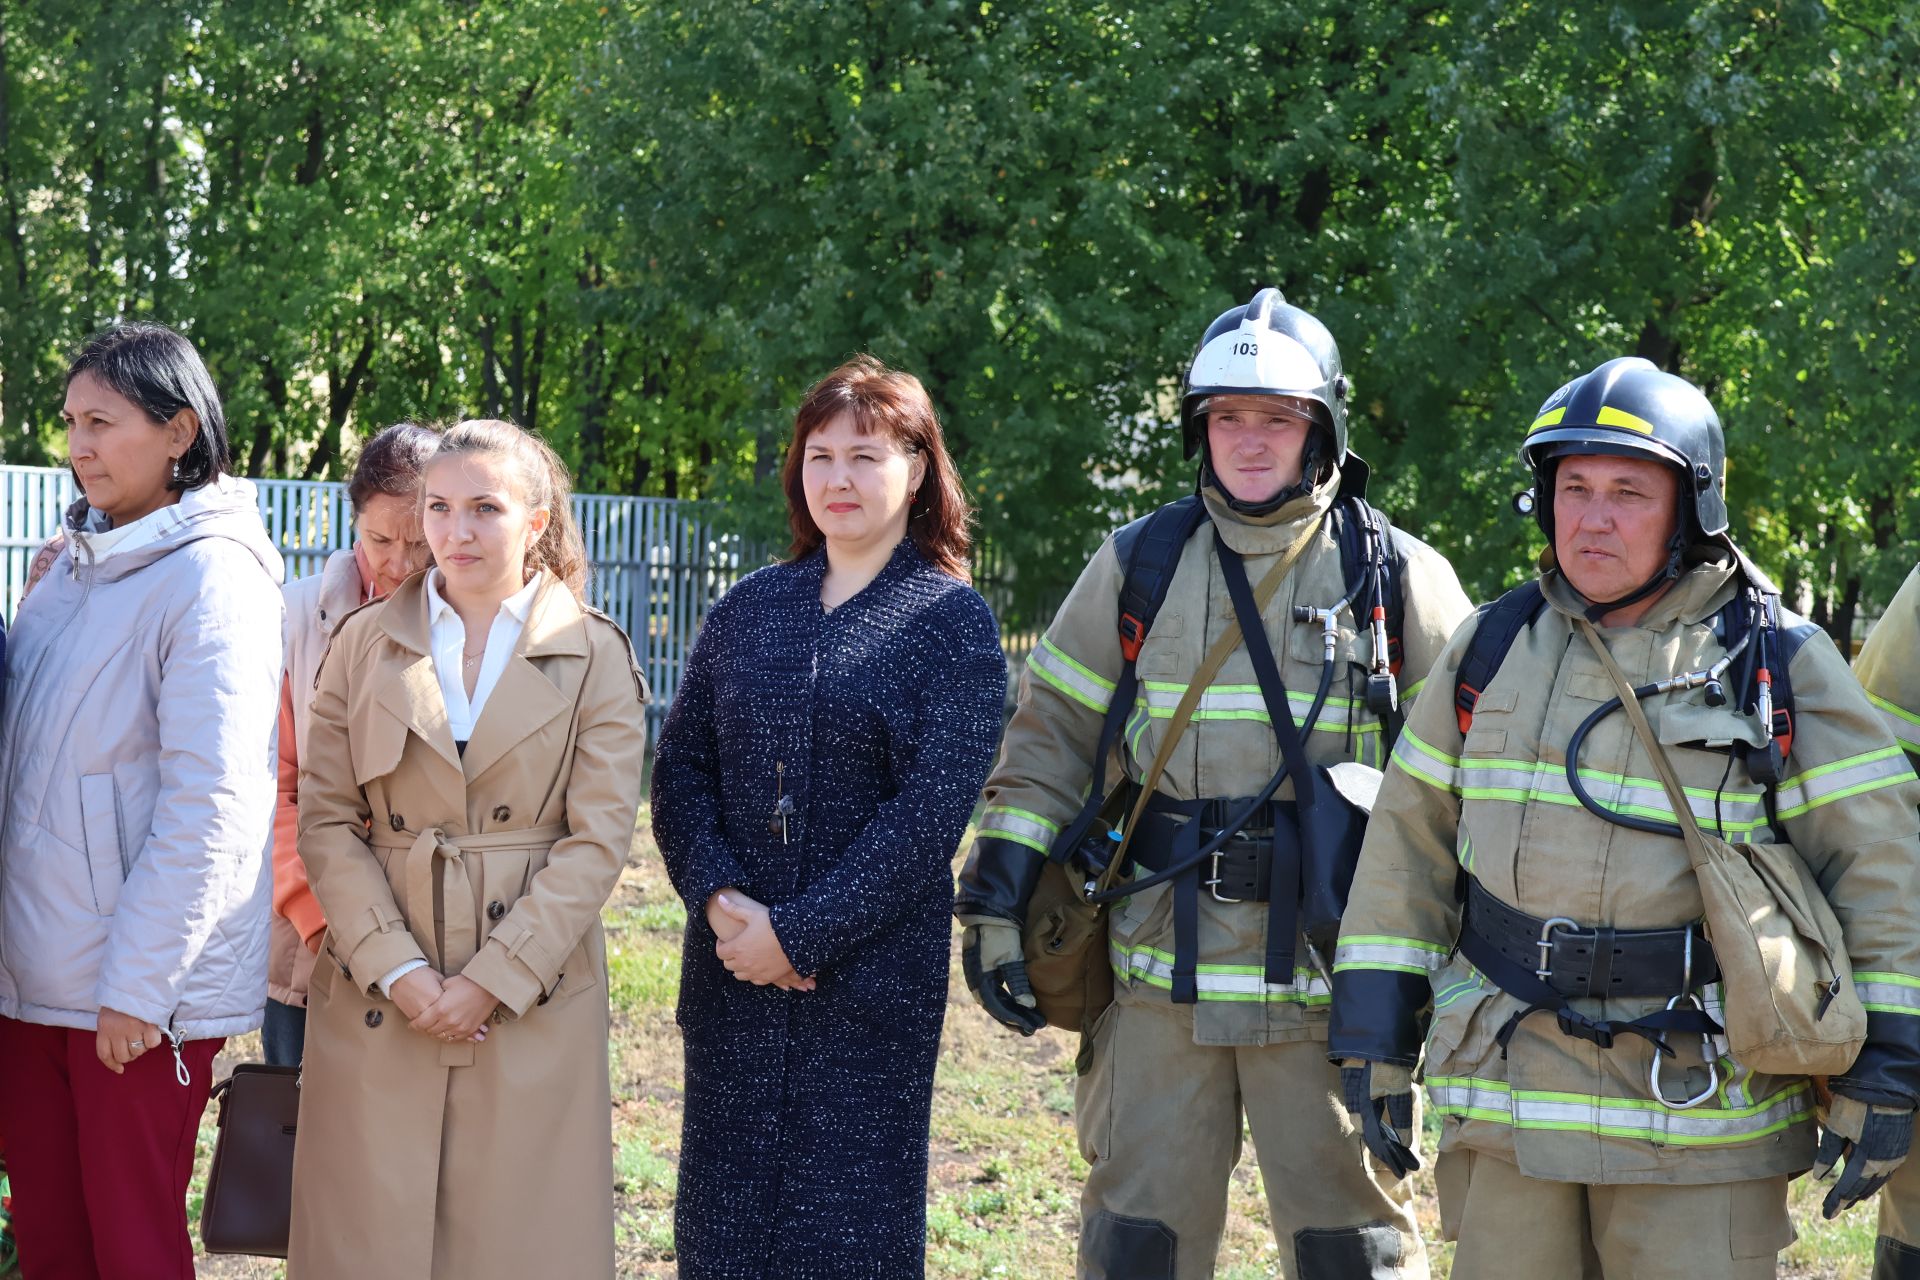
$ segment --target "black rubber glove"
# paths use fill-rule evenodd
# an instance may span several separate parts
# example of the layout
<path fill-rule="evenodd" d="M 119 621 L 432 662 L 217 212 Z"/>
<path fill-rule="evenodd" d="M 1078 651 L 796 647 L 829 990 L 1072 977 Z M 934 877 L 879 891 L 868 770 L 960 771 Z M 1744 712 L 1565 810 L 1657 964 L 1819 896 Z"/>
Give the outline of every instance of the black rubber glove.
<path fill-rule="evenodd" d="M 1908 1157 L 1915 1115 L 1911 1109 L 1871 1104 L 1836 1092 L 1826 1116 L 1812 1174 L 1815 1179 L 1831 1179 L 1834 1166 L 1844 1158 L 1843 1168 L 1823 1204 L 1823 1214 L 1828 1220 L 1875 1194 Z"/>
<path fill-rule="evenodd" d="M 1363 1140 L 1370 1153 L 1399 1180 L 1422 1167 L 1412 1148 L 1414 1122 L 1411 1072 L 1407 1068 L 1368 1061 L 1346 1060 L 1339 1066 L 1344 1105 L 1361 1126 Z"/>
<path fill-rule="evenodd" d="M 1031 990 L 1024 959 L 1020 927 L 1011 922 L 989 917 L 962 917 L 965 926 L 962 942 L 962 968 L 968 988 L 982 1008 L 999 1023 L 1030 1037 L 1046 1025 Z"/>

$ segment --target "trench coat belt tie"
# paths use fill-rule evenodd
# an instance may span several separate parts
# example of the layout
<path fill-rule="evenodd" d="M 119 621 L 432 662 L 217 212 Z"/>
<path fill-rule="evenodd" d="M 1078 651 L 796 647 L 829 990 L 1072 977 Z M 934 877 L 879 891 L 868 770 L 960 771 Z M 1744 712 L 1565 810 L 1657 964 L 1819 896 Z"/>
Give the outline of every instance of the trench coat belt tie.
<path fill-rule="evenodd" d="M 421 940 L 435 966 L 444 974 L 462 970 L 479 950 L 479 918 L 482 908 L 470 877 L 467 855 L 507 849 L 544 851 L 571 832 L 564 822 L 530 828 L 450 837 L 438 826 L 424 829 L 410 841 L 375 834 L 373 842 L 377 847 L 406 850 L 403 871 L 406 888 L 408 926 L 416 939 Z M 441 930 L 434 927 L 435 878 L 439 879 L 444 918 Z"/>

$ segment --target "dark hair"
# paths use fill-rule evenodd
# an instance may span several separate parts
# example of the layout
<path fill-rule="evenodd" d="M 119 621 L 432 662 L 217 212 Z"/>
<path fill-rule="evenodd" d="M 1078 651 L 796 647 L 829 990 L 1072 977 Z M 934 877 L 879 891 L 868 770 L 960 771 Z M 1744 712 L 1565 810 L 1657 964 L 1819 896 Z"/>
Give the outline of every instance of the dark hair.
<path fill-rule="evenodd" d="M 369 500 L 379 495 L 415 499 L 424 469 L 439 444 L 440 433 L 432 428 L 408 422 L 400 422 L 383 429 L 363 445 L 348 483 L 349 502 L 357 516 Z"/>
<path fill-rule="evenodd" d="M 82 373 L 90 374 L 140 408 L 157 425 L 164 425 L 185 408 L 193 410 L 198 419 L 199 431 L 178 463 L 178 478 L 168 480 L 169 489 L 194 490 L 230 471 L 228 434 L 220 398 L 205 364 L 190 341 L 166 325 L 148 322 L 129 322 L 112 326 L 92 336 L 71 360 L 64 384 L 68 386 Z"/>
<path fill-rule="evenodd" d="M 796 560 L 823 545 L 824 537 L 807 508 L 802 474 L 804 446 L 811 433 L 843 414 L 850 414 L 860 435 L 884 435 L 911 456 L 924 455 L 926 471 L 909 506 L 908 532 L 920 554 L 937 569 L 964 582 L 970 582 L 971 507 L 944 442 L 942 427 L 920 379 L 864 354 L 847 361 L 810 388 L 796 414 L 794 433 L 781 475 L 794 539 L 789 553 Z"/>
<path fill-rule="evenodd" d="M 550 522 L 527 555 L 528 568 L 545 568 L 570 589 L 577 599 L 585 601 L 589 565 L 583 539 L 571 512 L 571 476 L 563 460 L 539 437 L 511 422 L 502 420 L 465 420 L 445 429 L 429 462 L 466 454 L 487 454 L 506 457 L 513 465 L 520 481 L 520 497 L 531 508 L 547 508 Z"/>

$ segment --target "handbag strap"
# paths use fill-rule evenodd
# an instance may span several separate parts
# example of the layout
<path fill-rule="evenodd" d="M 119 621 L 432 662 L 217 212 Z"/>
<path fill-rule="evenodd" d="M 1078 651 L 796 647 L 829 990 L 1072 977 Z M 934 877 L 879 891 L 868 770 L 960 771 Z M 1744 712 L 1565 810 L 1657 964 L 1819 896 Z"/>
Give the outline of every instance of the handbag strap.
<path fill-rule="evenodd" d="M 1096 892 L 1104 892 L 1116 885 L 1140 819 L 1203 692 L 1244 637 L 1237 617 L 1230 619 L 1217 640 L 1210 647 L 1183 694 L 1147 772 L 1143 775 L 1141 787 L 1125 827 L 1121 844 L 1098 879 Z M 1315 520 L 1291 543 L 1287 545 L 1254 590 L 1255 601 L 1261 613 L 1320 528 L 1321 521 Z"/>
<path fill-rule="evenodd" d="M 1604 666 L 1633 725 L 1635 732 L 1649 753 L 1655 770 L 1673 806 L 1691 864 L 1697 872 L 1710 865 L 1711 857 L 1682 785 L 1665 750 L 1659 742 L 1629 681 L 1590 622 L 1578 617 L 1576 623 Z"/>

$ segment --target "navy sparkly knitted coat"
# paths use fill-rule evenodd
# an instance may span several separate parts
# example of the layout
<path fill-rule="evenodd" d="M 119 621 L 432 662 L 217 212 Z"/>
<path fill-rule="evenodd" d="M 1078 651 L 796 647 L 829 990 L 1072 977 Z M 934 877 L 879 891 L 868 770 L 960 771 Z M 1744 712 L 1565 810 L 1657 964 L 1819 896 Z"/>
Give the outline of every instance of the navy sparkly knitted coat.
<path fill-rule="evenodd" d="M 685 1043 L 685 1103 L 675 1228 L 682 1280 L 891 1280 L 924 1274 L 925 1193 L 932 1084 L 948 984 L 951 860 L 989 770 L 1001 729 L 1006 669 L 993 616 L 977 592 L 936 570 L 904 539 L 878 578 L 829 614 L 819 604 L 825 552 L 750 574 L 708 613 L 659 740 L 652 782 L 653 830 L 688 912 L 678 1017 Z M 818 981 L 810 994 L 735 980 L 716 957 L 704 904 L 729 884 L 770 905 L 773 928 L 796 971 Z M 774 822 L 777 785 L 795 801 L 785 840 Z"/>

